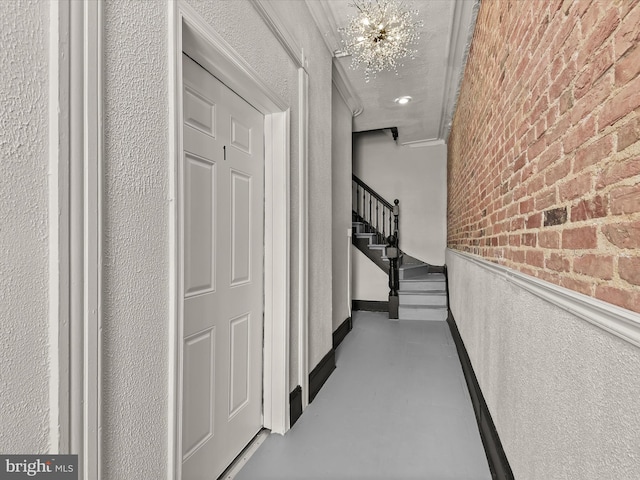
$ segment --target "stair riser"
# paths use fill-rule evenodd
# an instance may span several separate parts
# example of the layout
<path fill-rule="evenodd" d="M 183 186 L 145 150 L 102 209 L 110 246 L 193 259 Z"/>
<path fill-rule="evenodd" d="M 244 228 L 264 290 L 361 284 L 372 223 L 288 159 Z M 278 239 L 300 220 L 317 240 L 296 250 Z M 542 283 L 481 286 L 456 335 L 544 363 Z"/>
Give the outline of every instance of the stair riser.
<path fill-rule="evenodd" d="M 399 276 L 400 280 L 405 279 L 415 278 L 417 276 L 421 276 L 429 274 L 429 267 L 425 265 L 426 266 L 419 267 L 401 268 L 399 271 Z"/>
<path fill-rule="evenodd" d="M 407 295 L 400 293 L 399 298 L 400 305 L 422 305 L 439 306 L 446 307 L 447 303 L 446 295 L 437 294 L 429 295 L 428 294 L 424 295 Z"/>
<path fill-rule="evenodd" d="M 412 320 L 435 321 L 446 321 L 448 313 L 446 308 L 438 309 L 418 309 L 414 308 L 408 309 L 401 306 L 399 308 L 399 320 Z"/>
<path fill-rule="evenodd" d="M 407 291 L 439 292 L 446 292 L 446 286 L 445 282 L 435 281 L 404 281 L 400 280 L 400 290 Z"/>

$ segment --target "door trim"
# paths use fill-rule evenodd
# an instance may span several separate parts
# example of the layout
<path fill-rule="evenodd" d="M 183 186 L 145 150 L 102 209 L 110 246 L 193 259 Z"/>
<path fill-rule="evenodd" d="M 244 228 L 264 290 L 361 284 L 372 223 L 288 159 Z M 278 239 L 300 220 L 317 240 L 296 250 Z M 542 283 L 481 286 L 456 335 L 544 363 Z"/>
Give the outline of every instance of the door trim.
<path fill-rule="evenodd" d="M 88 480 L 100 479 L 101 459 L 101 391 L 102 365 L 101 335 L 102 307 L 102 250 L 103 104 L 102 44 L 103 16 L 101 2 L 56 2 L 50 2 L 49 44 L 50 54 L 49 142 L 50 276 L 50 334 L 51 368 L 50 391 L 50 453 L 78 454 L 80 476 Z"/>
<path fill-rule="evenodd" d="M 289 427 L 289 402 L 290 232 L 290 116 L 288 104 L 265 84 L 249 64 L 191 7 L 183 0 L 168 0 L 169 18 L 169 105 L 170 136 L 169 143 L 170 161 L 170 284 L 168 450 L 168 478 L 179 480 L 181 476 L 181 397 L 182 299 L 181 256 L 183 247 L 179 239 L 182 199 L 179 198 L 178 169 L 183 147 L 182 134 L 182 56 L 183 48 L 204 67 L 265 116 L 265 255 L 264 259 L 265 297 L 264 311 L 263 424 L 273 432 L 283 434 Z"/>

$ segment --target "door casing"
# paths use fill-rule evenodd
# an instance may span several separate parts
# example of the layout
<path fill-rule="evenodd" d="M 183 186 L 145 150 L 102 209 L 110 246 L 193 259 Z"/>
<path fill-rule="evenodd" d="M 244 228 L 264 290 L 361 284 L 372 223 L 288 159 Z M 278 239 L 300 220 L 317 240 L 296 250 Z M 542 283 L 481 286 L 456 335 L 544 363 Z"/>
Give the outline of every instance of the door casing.
<path fill-rule="evenodd" d="M 265 290 L 264 309 L 263 426 L 283 435 L 289 427 L 289 366 L 290 244 L 290 155 L 289 148 L 290 126 L 288 105 L 259 78 L 250 66 L 186 2 L 169 0 L 169 27 L 170 161 L 170 227 L 171 231 L 170 260 L 170 315 L 169 336 L 170 346 L 168 448 L 168 478 L 180 480 L 181 476 L 181 416 L 182 366 L 181 297 L 182 285 L 180 261 L 183 247 L 180 243 L 179 230 L 183 198 L 179 198 L 178 167 L 182 157 L 182 54 L 183 50 L 220 80 L 231 88 L 265 116 L 265 229 L 264 276 Z"/>

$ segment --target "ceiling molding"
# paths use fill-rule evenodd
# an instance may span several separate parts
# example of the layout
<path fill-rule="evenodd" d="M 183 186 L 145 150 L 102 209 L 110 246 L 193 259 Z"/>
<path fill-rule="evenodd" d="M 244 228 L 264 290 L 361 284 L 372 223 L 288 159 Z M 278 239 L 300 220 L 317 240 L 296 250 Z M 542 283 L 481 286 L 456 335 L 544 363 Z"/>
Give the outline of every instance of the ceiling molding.
<path fill-rule="evenodd" d="M 298 68 L 306 68 L 303 48 L 299 44 L 279 16 L 271 3 L 265 0 L 253 0 L 251 3 L 282 46 Z"/>
<path fill-rule="evenodd" d="M 402 146 L 406 146 L 412 148 L 432 147 L 433 146 L 444 145 L 445 141 L 439 138 L 437 139 L 430 139 L 413 141 L 401 143 Z"/>
<path fill-rule="evenodd" d="M 340 94 L 352 113 L 353 117 L 360 115 L 364 109 L 362 102 L 356 93 L 348 79 L 343 67 L 336 58 L 333 59 L 332 78 L 333 82 Z"/>
<path fill-rule="evenodd" d="M 325 0 L 304 0 L 317 26 L 328 49 L 333 56 L 344 56 L 343 51 L 342 39 L 338 31 L 338 26 L 330 7 Z"/>
<path fill-rule="evenodd" d="M 443 101 L 439 132 L 439 137 L 446 141 L 451 128 L 451 124 L 457 103 L 462 80 L 475 27 L 478 12 L 480 4 L 480 0 L 469 1 L 457 0 L 454 5 L 454 13 L 450 29 L 450 36 L 445 85 L 443 95 Z"/>

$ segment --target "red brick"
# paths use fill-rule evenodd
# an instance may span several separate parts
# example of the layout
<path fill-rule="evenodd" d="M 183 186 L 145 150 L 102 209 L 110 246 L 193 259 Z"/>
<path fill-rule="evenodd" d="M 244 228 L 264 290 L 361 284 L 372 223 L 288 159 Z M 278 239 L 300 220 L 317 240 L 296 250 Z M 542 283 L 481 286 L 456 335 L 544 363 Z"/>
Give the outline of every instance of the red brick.
<path fill-rule="evenodd" d="M 525 225 L 527 229 L 531 229 L 538 228 L 541 226 L 542 213 L 535 213 L 535 214 L 528 216 L 525 221 Z"/>
<path fill-rule="evenodd" d="M 567 133 L 563 140 L 564 152 L 567 154 L 573 152 L 576 148 L 580 146 L 595 135 L 595 119 L 591 117 L 579 124 Z"/>
<path fill-rule="evenodd" d="M 510 235 L 509 238 L 509 245 L 511 246 L 515 246 L 517 247 L 521 245 L 521 236 L 519 235 Z"/>
<path fill-rule="evenodd" d="M 640 183 L 632 186 L 622 186 L 614 189 L 610 192 L 611 206 L 611 212 L 614 214 L 626 214 L 640 212 Z"/>
<path fill-rule="evenodd" d="M 562 155 L 562 146 L 561 142 L 555 142 L 546 149 L 543 154 L 539 157 L 538 164 L 538 170 L 539 172 L 543 170 L 550 165 L 559 159 Z"/>
<path fill-rule="evenodd" d="M 557 249 L 560 245 L 560 233 L 557 231 L 543 231 L 538 233 L 538 243 L 540 247 Z"/>
<path fill-rule="evenodd" d="M 601 19 L 596 28 L 588 37 L 578 53 L 578 64 L 583 65 L 592 53 L 598 49 L 603 43 L 614 31 L 620 22 L 619 14 L 617 8 L 610 8 L 605 14 L 604 18 Z"/>
<path fill-rule="evenodd" d="M 559 114 L 562 115 L 574 105 L 574 98 L 572 89 L 567 89 L 560 97 L 558 107 L 559 105 Z"/>
<path fill-rule="evenodd" d="M 533 251 L 527 251 L 525 257 L 526 263 L 532 266 L 543 268 L 544 266 L 544 255 L 542 251 L 535 250 Z"/>
<path fill-rule="evenodd" d="M 549 88 L 549 97 L 552 102 L 563 94 L 576 74 L 576 67 L 575 62 L 571 61 L 562 71 L 558 77 L 552 84 Z"/>
<path fill-rule="evenodd" d="M 640 294 L 619 288 L 605 285 L 597 285 L 595 291 L 595 297 L 607 302 L 636 312 L 640 312 Z"/>
<path fill-rule="evenodd" d="M 556 203 L 556 194 L 555 189 L 552 188 L 540 193 L 539 195 L 535 197 L 535 209 L 539 211 L 545 210 Z"/>
<path fill-rule="evenodd" d="M 546 139 L 543 137 L 537 141 L 527 149 L 527 154 L 529 161 L 531 161 L 540 155 L 546 148 Z"/>
<path fill-rule="evenodd" d="M 581 200 L 571 208 L 571 222 L 576 222 L 605 217 L 607 214 L 607 200 L 598 195 L 593 198 Z"/>
<path fill-rule="evenodd" d="M 637 257 L 619 257 L 618 270 L 620 278 L 632 284 L 640 286 L 640 257 L 636 256 Z"/>
<path fill-rule="evenodd" d="M 515 231 L 520 230 L 524 228 L 524 218 L 522 217 L 515 217 L 517 218 L 512 218 L 510 222 L 510 226 L 509 231 Z"/>
<path fill-rule="evenodd" d="M 510 253 L 510 259 L 515 262 L 518 263 L 524 263 L 525 259 L 525 252 L 521 250 L 512 250 Z"/>
<path fill-rule="evenodd" d="M 599 126 L 600 131 L 622 118 L 640 106 L 640 77 L 637 77 L 624 87 L 618 91 L 616 95 L 606 102 L 598 118 Z"/>
<path fill-rule="evenodd" d="M 640 221 L 624 222 L 602 226 L 602 231 L 609 242 L 620 248 L 640 248 Z"/>
<path fill-rule="evenodd" d="M 575 82 L 574 95 L 576 99 L 583 97 L 597 80 L 613 65 L 614 59 L 614 52 L 613 45 L 609 43 L 588 63 L 582 73 L 577 78 Z"/>
<path fill-rule="evenodd" d="M 547 270 L 540 270 L 538 271 L 537 272 L 537 276 L 541 279 L 548 282 L 556 284 L 560 284 L 560 276 L 555 273 L 550 272 Z"/>
<path fill-rule="evenodd" d="M 551 253 L 549 257 L 545 262 L 545 268 L 559 272 L 568 272 L 570 268 L 570 263 L 568 259 L 563 255 L 559 253 Z"/>
<path fill-rule="evenodd" d="M 537 235 L 534 233 L 523 233 L 521 239 L 521 244 L 524 246 L 536 247 L 536 241 Z"/>
<path fill-rule="evenodd" d="M 563 137 L 572 124 L 572 119 L 569 113 L 563 116 L 554 126 L 548 129 L 545 136 L 549 145 L 550 145 L 557 140 Z"/>
<path fill-rule="evenodd" d="M 578 228 L 564 230 L 562 233 L 562 249 L 592 249 L 597 247 L 597 234 L 595 226 L 587 226 Z"/>
<path fill-rule="evenodd" d="M 640 43 L 640 8 L 636 3 L 636 8 L 631 12 L 621 21 L 620 26 L 616 33 L 615 32 L 614 40 L 616 51 L 616 57 L 618 58 L 626 53 L 628 49 L 637 45 Z"/>
<path fill-rule="evenodd" d="M 520 202 L 519 206 L 519 210 L 520 214 L 525 214 L 532 211 L 534 208 L 534 201 L 536 201 L 532 198 L 527 199 L 527 200 Z"/>
<path fill-rule="evenodd" d="M 593 86 L 585 96 L 575 102 L 574 107 L 570 110 L 571 124 L 574 125 L 586 118 L 592 115 L 594 111 L 600 108 L 603 103 L 611 94 L 613 86 L 612 74 L 606 74 Z"/>
<path fill-rule="evenodd" d="M 607 166 L 598 177 L 596 183 L 596 188 L 601 189 L 637 175 L 640 175 L 640 157 L 636 157 L 636 158 L 619 161 L 613 163 Z"/>
<path fill-rule="evenodd" d="M 571 169 L 571 163 L 570 158 L 566 158 L 565 160 L 560 162 L 556 165 L 548 169 L 545 173 L 545 185 L 549 186 L 554 185 L 559 181 L 565 178 L 569 173 Z"/>
<path fill-rule="evenodd" d="M 591 190 L 592 177 L 588 174 L 583 174 L 564 184 L 560 185 L 559 190 L 561 200 L 572 200 L 582 196 Z"/>
<path fill-rule="evenodd" d="M 633 144 L 640 140 L 640 117 L 634 119 L 627 124 L 623 126 L 618 130 L 617 135 L 617 150 L 618 152 L 622 151 Z"/>
<path fill-rule="evenodd" d="M 577 151 L 574 161 L 574 172 L 578 172 L 589 166 L 590 166 L 608 157 L 613 151 L 614 140 L 612 135 L 608 135 L 582 148 Z"/>
<path fill-rule="evenodd" d="M 592 295 L 592 283 L 579 280 L 568 277 L 561 277 L 561 286 L 580 293 L 587 295 Z"/>
<path fill-rule="evenodd" d="M 603 256 L 590 254 L 574 258 L 573 267 L 574 272 L 605 280 L 610 280 L 613 275 L 613 256 Z"/>
<path fill-rule="evenodd" d="M 619 60 L 615 67 L 615 85 L 620 86 L 626 84 L 640 73 L 640 48 L 637 47 L 632 50 L 628 51 L 626 55 Z"/>
<path fill-rule="evenodd" d="M 527 186 L 527 195 L 534 195 L 542 189 L 545 185 L 545 179 L 543 175 L 537 175 L 532 178 L 529 182 Z"/>

